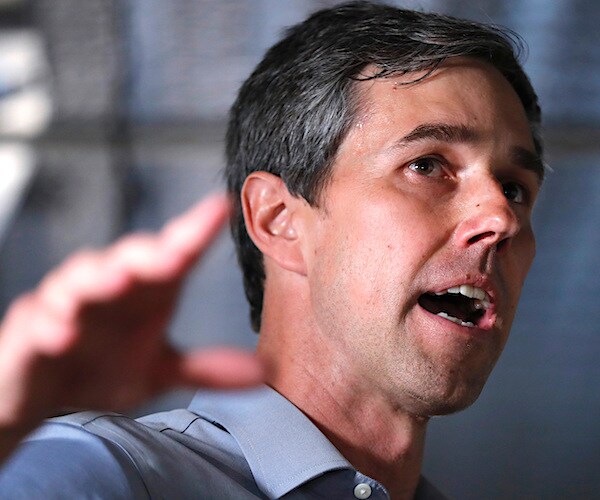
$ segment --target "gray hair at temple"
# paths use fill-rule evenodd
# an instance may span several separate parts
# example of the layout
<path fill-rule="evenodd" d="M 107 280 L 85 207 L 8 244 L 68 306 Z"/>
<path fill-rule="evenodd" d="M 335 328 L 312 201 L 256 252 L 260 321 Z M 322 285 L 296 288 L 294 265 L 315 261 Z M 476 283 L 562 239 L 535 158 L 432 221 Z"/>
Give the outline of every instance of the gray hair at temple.
<path fill-rule="evenodd" d="M 288 29 L 283 39 L 271 48 L 241 88 L 230 113 L 226 149 L 227 157 L 226 176 L 228 188 L 234 200 L 231 227 L 250 307 L 251 325 L 256 332 L 260 330 L 265 275 L 262 255 L 247 234 L 240 203 L 240 192 L 246 178 L 251 172 L 261 170 L 277 175 L 284 181 L 291 194 L 302 197 L 311 205 L 318 206 L 320 194 L 330 177 L 337 150 L 355 119 L 359 106 L 355 83 L 361 80 L 423 71 L 419 79 L 425 78 L 449 57 L 469 57 L 488 62 L 500 71 L 515 90 L 522 103 L 530 124 L 536 152 L 542 156 L 540 131 L 541 113 L 536 93 L 518 61 L 524 47 L 522 40 L 510 30 L 436 14 L 411 11 L 373 2 L 357 1 L 316 12 L 305 21 Z M 360 73 L 367 65 L 376 69 L 365 76 Z"/>

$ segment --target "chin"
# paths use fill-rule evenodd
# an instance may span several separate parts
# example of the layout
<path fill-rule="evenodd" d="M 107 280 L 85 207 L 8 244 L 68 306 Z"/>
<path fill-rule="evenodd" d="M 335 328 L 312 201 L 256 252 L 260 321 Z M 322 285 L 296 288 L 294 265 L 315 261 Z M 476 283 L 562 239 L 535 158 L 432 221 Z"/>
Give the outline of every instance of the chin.
<path fill-rule="evenodd" d="M 445 386 L 441 384 L 435 387 L 431 387 L 419 394 L 413 394 L 413 402 L 416 403 L 416 408 L 413 408 L 415 414 L 426 418 L 447 415 L 459 412 L 471 406 L 478 398 L 486 381 L 478 380 L 477 382 L 471 381 L 467 383 L 456 384 L 449 386 Z"/>
<path fill-rule="evenodd" d="M 477 399 L 481 391 L 480 390 L 477 394 L 450 400 L 435 401 L 430 404 L 428 414 L 429 417 L 449 415 L 464 410 L 473 404 Z"/>

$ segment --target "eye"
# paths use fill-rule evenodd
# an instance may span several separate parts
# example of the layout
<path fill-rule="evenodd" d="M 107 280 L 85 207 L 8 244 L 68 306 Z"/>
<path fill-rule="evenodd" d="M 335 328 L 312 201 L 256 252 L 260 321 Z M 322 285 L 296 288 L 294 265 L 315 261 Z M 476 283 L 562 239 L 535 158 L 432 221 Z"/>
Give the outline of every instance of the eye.
<path fill-rule="evenodd" d="M 517 203 L 523 203 L 526 201 L 527 195 L 526 189 L 520 184 L 516 182 L 510 181 L 502 184 L 504 194 L 506 198 L 510 201 Z"/>
<path fill-rule="evenodd" d="M 408 168 L 413 171 L 419 174 L 424 176 L 435 177 L 442 177 L 444 174 L 443 164 L 442 161 L 434 157 L 424 157 L 413 161 L 408 164 Z"/>

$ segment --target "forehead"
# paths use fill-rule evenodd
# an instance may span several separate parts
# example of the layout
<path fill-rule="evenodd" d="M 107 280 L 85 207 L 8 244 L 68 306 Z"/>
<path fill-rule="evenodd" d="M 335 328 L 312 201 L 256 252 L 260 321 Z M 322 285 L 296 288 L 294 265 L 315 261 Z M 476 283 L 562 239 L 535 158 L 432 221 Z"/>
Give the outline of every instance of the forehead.
<path fill-rule="evenodd" d="M 375 146 L 388 137 L 405 135 L 423 123 L 440 123 L 463 128 L 475 132 L 479 139 L 493 139 L 500 143 L 515 145 L 534 151 L 531 131 L 523 106 L 515 91 L 501 73 L 488 63 L 468 58 L 454 58 L 444 63 L 431 74 L 420 80 L 426 73 L 415 73 L 358 81 L 355 85 L 356 110 L 354 124 L 341 147 L 361 136 L 363 143 Z"/>

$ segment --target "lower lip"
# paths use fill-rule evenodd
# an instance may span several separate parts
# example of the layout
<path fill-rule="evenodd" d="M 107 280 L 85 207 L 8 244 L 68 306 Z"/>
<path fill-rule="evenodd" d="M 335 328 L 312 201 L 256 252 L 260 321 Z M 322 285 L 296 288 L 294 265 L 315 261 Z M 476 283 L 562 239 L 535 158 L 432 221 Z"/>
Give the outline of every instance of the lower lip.
<path fill-rule="evenodd" d="M 478 325 L 473 327 L 462 326 L 430 312 L 423 308 L 422 306 L 418 305 L 418 309 L 423 312 L 426 316 L 428 318 L 443 326 L 446 330 L 450 329 L 459 332 L 463 334 L 475 336 L 486 334 L 492 330 L 495 323 L 495 316 L 489 312 L 482 318 L 480 320 Z"/>

